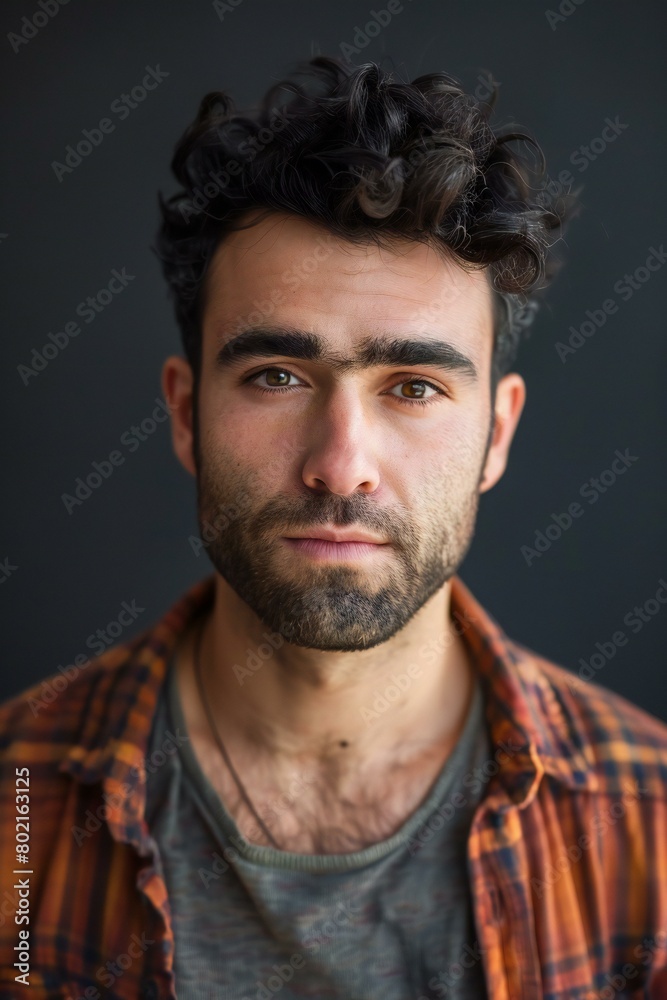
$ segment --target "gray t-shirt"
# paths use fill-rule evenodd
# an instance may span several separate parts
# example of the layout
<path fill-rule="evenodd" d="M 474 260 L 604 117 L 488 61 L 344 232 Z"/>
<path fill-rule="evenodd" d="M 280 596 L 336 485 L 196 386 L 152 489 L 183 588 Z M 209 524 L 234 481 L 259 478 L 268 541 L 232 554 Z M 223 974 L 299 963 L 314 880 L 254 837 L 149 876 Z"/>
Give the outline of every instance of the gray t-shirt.
<path fill-rule="evenodd" d="M 472 914 L 466 850 L 467 836 L 484 782 L 475 773 L 491 756 L 479 679 L 462 735 L 420 808 L 389 838 L 351 854 L 315 855 L 286 852 L 246 842 L 203 772 L 187 739 L 173 668 L 170 664 L 152 729 L 148 758 L 162 763 L 148 769 L 147 820 L 163 864 L 175 938 L 174 967 L 177 1000 L 257 1000 L 310 998 L 340 1000 L 483 1000 L 487 997 L 480 946 Z M 150 755 L 164 745 L 178 745 L 178 751 Z"/>

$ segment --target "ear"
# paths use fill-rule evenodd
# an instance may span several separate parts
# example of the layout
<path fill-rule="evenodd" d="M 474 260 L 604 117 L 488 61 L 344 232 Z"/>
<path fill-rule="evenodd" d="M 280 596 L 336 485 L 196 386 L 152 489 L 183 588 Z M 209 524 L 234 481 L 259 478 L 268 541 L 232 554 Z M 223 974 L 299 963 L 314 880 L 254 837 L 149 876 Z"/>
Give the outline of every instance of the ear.
<path fill-rule="evenodd" d="M 522 412 L 526 396 L 526 387 L 523 379 L 518 373 L 510 373 L 500 380 L 497 387 L 494 412 L 495 416 L 494 430 L 479 489 L 480 493 L 486 492 L 498 482 L 506 469 L 510 446 Z"/>
<path fill-rule="evenodd" d="M 194 374 L 190 365 L 185 359 L 177 356 L 170 356 L 164 362 L 161 381 L 163 394 L 170 411 L 172 443 L 176 455 L 184 468 L 196 477 L 196 467 L 194 459 L 193 431 L 192 427 Z"/>

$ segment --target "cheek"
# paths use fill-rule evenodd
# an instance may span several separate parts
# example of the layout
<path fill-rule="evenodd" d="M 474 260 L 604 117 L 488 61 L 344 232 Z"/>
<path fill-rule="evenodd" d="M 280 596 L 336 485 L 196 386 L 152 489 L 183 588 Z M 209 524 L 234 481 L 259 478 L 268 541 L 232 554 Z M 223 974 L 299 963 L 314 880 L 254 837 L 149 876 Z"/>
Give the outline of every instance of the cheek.
<path fill-rule="evenodd" d="M 454 475 L 465 478 L 467 471 L 476 467 L 482 456 L 486 440 L 487 427 L 480 414 L 460 409 L 447 414 L 447 419 L 427 429 L 417 430 L 417 435 L 412 435 L 409 442 L 404 440 L 396 444 L 404 455 L 408 465 L 429 470 L 437 477 L 448 477 Z"/>
<path fill-rule="evenodd" d="M 218 384 L 215 379 L 209 379 L 200 389 L 199 412 L 202 435 L 217 451 L 242 452 L 256 435 L 255 424 L 250 415 L 239 402 L 238 398 L 233 400 L 222 384 Z"/>
<path fill-rule="evenodd" d="M 258 485 L 292 480 L 307 457 L 308 449 L 308 420 L 297 419 L 291 410 L 258 406 L 255 399 L 244 400 L 242 394 L 234 393 L 234 400 L 225 401 L 225 394 L 209 383 L 200 395 L 200 420 L 202 447 L 210 454 L 215 454 L 231 469 L 244 470 L 256 477 Z M 439 420 L 393 422 L 377 429 L 378 458 L 385 475 L 400 493 L 420 482 L 465 482 L 477 473 L 486 442 L 490 413 L 480 400 L 474 406 L 458 401 Z"/>
<path fill-rule="evenodd" d="M 477 471 L 477 467 L 482 457 L 486 440 L 486 426 L 474 421 L 467 421 L 462 424 L 453 428 L 448 432 L 447 439 L 444 445 L 444 453 L 447 463 L 464 475 L 466 470 Z"/>
<path fill-rule="evenodd" d="M 293 426 L 288 428 L 284 422 L 270 418 L 268 413 L 258 414 L 257 407 L 245 406 L 237 400 L 234 406 L 227 407 L 219 400 L 203 401 L 200 409 L 202 429 L 201 438 L 204 452 L 211 457 L 218 467 L 222 465 L 227 473 L 251 479 L 259 494 L 293 475 L 296 464 L 304 449 L 296 444 Z"/>

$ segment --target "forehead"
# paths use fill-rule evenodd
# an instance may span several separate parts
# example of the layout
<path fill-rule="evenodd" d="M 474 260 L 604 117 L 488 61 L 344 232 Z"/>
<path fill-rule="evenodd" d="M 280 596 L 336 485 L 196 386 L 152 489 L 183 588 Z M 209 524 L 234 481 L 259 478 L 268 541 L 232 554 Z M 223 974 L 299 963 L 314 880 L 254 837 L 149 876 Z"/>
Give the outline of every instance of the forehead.
<path fill-rule="evenodd" d="M 217 247 L 206 276 L 203 318 L 204 351 L 215 350 L 238 333 L 257 326 L 278 325 L 308 328 L 337 347 L 351 346 L 370 333 L 392 336 L 439 338 L 465 350 L 481 371 L 489 368 L 493 336 L 492 293 L 486 270 L 465 271 L 454 261 L 443 258 L 432 246 L 405 239 L 394 239 L 388 248 L 369 243 L 358 245 L 330 233 L 326 228 L 292 214 L 273 212 L 256 222 L 260 210 L 247 213 L 240 222 L 253 222 L 249 228 L 227 234 Z"/>

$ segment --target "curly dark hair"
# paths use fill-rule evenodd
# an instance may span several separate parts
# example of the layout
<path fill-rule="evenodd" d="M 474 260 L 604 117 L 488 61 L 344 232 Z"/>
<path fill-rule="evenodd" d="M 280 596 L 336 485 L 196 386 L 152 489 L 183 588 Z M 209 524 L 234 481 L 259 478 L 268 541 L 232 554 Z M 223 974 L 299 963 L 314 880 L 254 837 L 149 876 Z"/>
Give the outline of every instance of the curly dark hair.
<path fill-rule="evenodd" d="M 170 167 L 183 189 L 166 200 L 158 194 L 162 220 L 155 249 L 174 300 L 184 351 L 198 382 L 201 359 L 201 323 L 206 297 L 205 274 L 216 248 L 227 233 L 244 227 L 238 217 L 252 208 L 290 212 L 317 223 L 350 242 L 390 247 L 396 236 L 425 242 L 466 269 L 489 268 L 494 310 L 494 341 L 491 385 L 493 398 L 498 380 L 513 365 L 521 333 L 528 330 L 539 304 L 538 292 L 550 283 L 560 265 L 551 251 L 570 217 L 578 210 L 577 195 L 545 183 L 545 159 L 537 140 L 512 124 L 495 131 L 488 122 L 499 92 L 494 81 L 487 101 L 465 93 L 459 81 L 442 72 L 420 76 L 409 83 L 397 81 L 373 61 L 356 67 L 331 57 L 316 56 L 271 88 L 251 115 L 236 114 L 232 99 L 223 92 L 209 92 L 202 100 L 196 118 L 178 141 Z"/>

